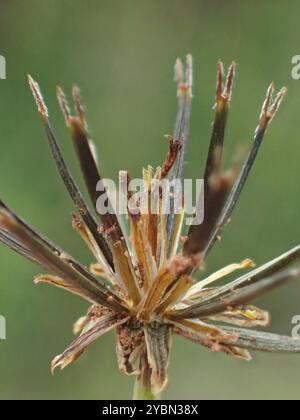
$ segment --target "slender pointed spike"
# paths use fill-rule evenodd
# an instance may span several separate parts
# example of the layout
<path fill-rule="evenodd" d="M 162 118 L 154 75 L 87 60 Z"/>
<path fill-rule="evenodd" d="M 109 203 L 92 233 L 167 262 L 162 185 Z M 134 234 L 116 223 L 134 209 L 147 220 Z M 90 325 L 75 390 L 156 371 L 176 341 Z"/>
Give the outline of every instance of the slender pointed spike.
<path fill-rule="evenodd" d="M 109 331 L 125 322 L 127 318 L 121 318 L 114 314 L 109 314 L 99 319 L 93 326 L 82 333 L 61 355 L 56 356 L 53 360 L 51 364 L 51 369 L 52 375 L 58 366 L 63 369 L 78 358 L 89 345 L 104 334 Z"/>
<path fill-rule="evenodd" d="M 224 69 L 223 62 L 221 61 L 218 62 L 217 71 L 217 77 L 216 96 L 216 100 L 217 102 L 219 98 L 221 98 L 223 90 L 223 85 Z"/>
<path fill-rule="evenodd" d="M 80 94 L 80 90 L 78 86 L 77 85 L 73 85 L 72 92 L 73 99 L 74 101 L 77 114 L 80 119 L 82 123 L 82 124 L 86 124 L 84 110 L 81 100 Z"/>
<path fill-rule="evenodd" d="M 215 228 L 227 198 L 233 184 L 233 172 L 223 174 L 221 171 L 224 139 L 232 92 L 233 83 L 236 67 L 235 62 L 231 65 L 228 71 L 226 83 L 223 90 L 223 64 L 219 61 L 217 73 L 216 109 L 206 166 L 204 176 L 204 192 L 205 196 L 204 207 L 205 218 L 203 224 L 192 224 L 189 230 L 187 240 L 184 246 L 184 254 L 188 255 L 200 253 L 205 249 Z M 198 200 L 197 207 L 202 204 L 202 195 Z"/>
<path fill-rule="evenodd" d="M 51 126 L 48 119 L 48 115 L 45 111 L 46 107 L 43 100 L 38 84 L 29 75 L 28 80 L 40 113 L 43 120 L 48 140 L 52 154 L 61 177 L 68 191 L 71 198 L 86 224 L 110 266 L 113 268 L 112 254 L 104 238 L 98 230 L 98 226 L 83 198 L 72 176 L 69 171 L 65 162 Z M 62 96 L 59 97 L 66 112 L 67 108 L 63 105 L 64 101 Z M 64 116 L 69 116 L 67 112 Z"/>
<path fill-rule="evenodd" d="M 198 318 L 204 318 L 222 313 L 224 311 L 228 308 L 235 307 L 239 305 L 247 304 L 286 282 L 300 277 L 300 267 L 292 269 L 286 270 L 264 279 L 259 282 L 230 293 L 221 299 L 206 304 L 202 303 L 192 305 L 186 308 L 174 312 L 170 314 L 171 319 L 176 319 L 174 320 L 189 318 L 187 319 Z"/>
<path fill-rule="evenodd" d="M 285 87 L 281 89 L 277 95 L 270 109 L 271 118 L 273 119 L 277 112 L 284 98 L 287 93 L 287 87 L 286 89 Z"/>
<path fill-rule="evenodd" d="M 224 287 L 217 288 L 215 292 L 210 294 L 209 297 L 201 299 L 201 303 L 207 303 L 223 296 L 227 293 L 260 281 L 262 279 L 270 276 L 278 272 L 299 261 L 300 261 L 300 244 L 287 252 L 259 267 L 242 276 L 231 282 L 223 286 Z"/>
<path fill-rule="evenodd" d="M 30 236 L 35 240 L 41 243 L 42 246 L 56 256 L 61 254 L 65 252 L 62 251 L 47 238 L 41 234 L 37 232 L 28 224 L 22 219 L 15 214 L 1 199 L 0 201 L 0 210 L 3 214 L 10 215 L 11 219 L 11 220 L 15 220 L 23 229 L 27 231 Z"/>
<path fill-rule="evenodd" d="M 251 149 L 232 188 L 223 209 L 217 224 L 211 235 L 209 242 L 204 252 L 206 257 L 209 252 L 228 221 L 235 207 L 247 180 L 263 141 L 266 131 L 280 104 L 287 90 L 283 89 L 275 101 L 270 107 L 274 87 L 272 83 L 268 89 L 265 101 L 263 105 L 258 127 L 255 132 L 254 139 Z"/>
<path fill-rule="evenodd" d="M 236 64 L 234 61 L 229 68 L 226 81 L 223 93 L 224 98 L 228 98 L 229 102 L 231 100 L 233 84 L 234 79 L 236 70 Z"/>
<path fill-rule="evenodd" d="M 187 89 L 187 93 L 191 98 L 193 94 L 193 92 L 192 94 L 193 82 L 193 59 L 191 54 L 188 54 L 186 57 L 186 71 L 185 78 Z"/>
<path fill-rule="evenodd" d="M 177 58 L 176 63 L 175 61 L 174 75 L 174 79 L 177 84 L 178 94 L 179 96 L 180 92 L 180 89 L 184 82 L 183 80 L 184 76 L 183 64 L 180 58 Z"/>
<path fill-rule="evenodd" d="M 68 127 L 71 116 L 71 114 L 69 106 L 67 99 L 63 90 L 60 86 L 57 86 L 57 90 L 56 91 L 57 95 L 57 99 L 62 112 L 65 120 L 66 125 L 67 125 Z"/>
<path fill-rule="evenodd" d="M 259 126 L 260 124 L 261 128 L 265 127 L 266 129 L 266 117 L 268 113 L 273 96 L 274 92 L 274 82 L 271 82 L 270 86 L 268 88 L 265 100 L 263 104 L 260 116 Z"/>
<path fill-rule="evenodd" d="M 32 262 L 36 264 L 39 264 L 39 262 L 30 250 L 29 250 L 17 241 L 11 236 L 6 232 L 0 229 L 0 242 L 8 247 L 12 250 Z"/>
<path fill-rule="evenodd" d="M 285 336 L 269 333 L 262 331 L 256 331 L 240 328 L 234 328 L 225 326 L 221 328 L 226 332 L 236 334 L 237 338 L 233 340 L 227 339 L 224 340 L 224 344 L 233 344 L 239 347 L 254 351 L 261 351 L 275 353 L 300 353 L 300 339 L 296 339 L 291 337 Z"/>
<path fill-rule="evenodd" d="M 174 333 L 210 349 L 211 351 L 220 353 L 221 352 L 231 356 L 236 357 L 242 360 L 249 361 L 251 360 L 251 356 L 249 352 L 234 345 L 223 344 L 223 340 L 226 344 L 226 340 L 234 342 L 237 338 L 237 334 L 233 333 L 226 333 L 223 329 L 198 321 L 183 321 L 174 323 Z"/>
<path fill-rule="evenodd" d="M 212 174 L 220 171 L 222 159 L 222 152 L 225 132 L 228 114 L 232 93 L 233 81 L 236 68 L 235 64 L 232 64 L 228 71 L 227 80 L 223 91 L 223 66 L 222 62 L 219 62 L 217 72 L 217 81 L 216 104 L 216 109 L 215 116 L 208 155 L 204 177 L 206 184 L 208 184 Z"/>
<path fill-rule="evenodd" d="M 44 237 L 42 237 L 24 222 L 18 218 L 6 207 L 0 209 L 0 229 L 7 231 L 17 245 L 13 247 L 17 252 L 25 250 L 29 259 L 37 263 L 55 275 L 61 277 L 68 282 L 71 287 L 75 287 L 83 297 L 90 301 L 103 304 L 113 308 L 124 313 L 124 308 L 117 296 L 107 288 L 105 284 L 97 280 L 82 266 L 63 251 L 51 243 Z M 7 242 L 7 245 L 15 245 L 13 244 Z"/>
<path fill-rule="evenodd" d="M 32 76 L 28 74 L 27 76 L 29 85 L 31 89 L 33 95 L 35 99 L 38 110 L 44 121 L 48 118 L 48 110 L 45 103 L 41 92 L 39 86 L 36 81 L 32 78 Z"/>
<path fill-rule="evenodd" d="M 75 107 L 78 115 L 77 117 L 70 117 L 67 124 L 70 130 L 74 145 L 80 164 L 81 168 L 90 197 L 96 211 L 97 211 L 97 202 L 103 193 L 107 195 L 107 203 L 108 209 L 106 213 L 107 214 L 99 215 L 104 226 L 104 230 L 108 230 L 113 227 L 115 227 L 115 231 L 119 238 L 124 237 L 122 230 L 109 198 L 103 184 L 97 165 L 91 145 L 91 141 L 86 130 L 86 124 L 78 87 L 74 86 L 73 89 L 73 98 L 75 103 Z"/>
<path fill-rule="evenodd" d="M 176 158 L 175 162 L 168 174 L 168 179 L 171 181 L 177 179 L 182 179 L 184 170 L 184 165 L 188 142 L 191 110 L 192 98 L 192 78 L 193 70 L 192 56 L 188 54 L 186 64 L 186 72 L 184 77 L 183 65 L 180 59 L 176 61 L 175 70 L 175 78 L 178 88 L 177 92 L 178 100 L 178 104 L 176 120 L 173 136 L 174 140 L 181 140 L 182 144 L 182 147 Z M 174 207 L 174 198 L 171 197 L 170 202 L 170 213 L 167 218 L 167 229 L 168 251 L 168 255 L 170 254 L 173 238 L 175 220 Z"/>
<path fill-rule="evenodd" d="M 70 131 L 72 138 L 85 180 L 88 190 L 90 196 L 94 206 L 96 209 L 96 204 L 98 196 L 96 187 L 101 178 L 91 150 L 90 143 L 85 127 L 85 120 L 79 94 L 79 90 L 77 87 L 73 87 L 73 96 L 78 117 L 71 116 L 69 112 L 66 112 L 66 108 L 68 107 L 66 97 L 64 93 L 60 88 L 57 92 L 58 101 L 61 107 L 62 111 L 66 118 L 66 124 Z"/>

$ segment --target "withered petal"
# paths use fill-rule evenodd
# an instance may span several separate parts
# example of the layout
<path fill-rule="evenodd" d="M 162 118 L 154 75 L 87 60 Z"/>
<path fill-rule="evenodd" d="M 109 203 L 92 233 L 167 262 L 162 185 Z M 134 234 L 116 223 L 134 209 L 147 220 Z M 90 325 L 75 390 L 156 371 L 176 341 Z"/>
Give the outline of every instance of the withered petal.
<path fill-rule="evenodd" d="M 229 309 L 218 315 L 213 316 L 209 317 L 210 320 L 218 322 L 227 323 L 238 326 L 243 327 L 268 326 L 270 320 L 270 316 L 268 312 L 254 306 L 248 305 Z"/>
<path fill-rule="evenodd" d="M 222 328 L 203 323 L 202 321 L 191 321 L 171 322 L 174 326 L 174 332 L 179 335 L 196 343 L 200 344 L 214 352 L 221 352 L 226 354 L 249 362 L 252 358 L 249 352 L 246 350 L 237 346 L 238 335 L 233 332 L 227 332 Z M 229 344 L 227 344 L 227 339 Z"/>
<path fill-rule="evenodd" d="M 198 282 L 191 287 L 187 292 L 183 300 L 186 302 L 195 302 L 199 297 L 202 298 L 203 296 L 203 289 L 209 285 L 222 278 L 231 274 L 236 271 L 249 268 L 253 268 L 255 265 L 253 261 L 248 258 L 240 263 L 231 264 L 217 271 L 208 277 Z"/>
<path fill-rule="evenodd" d="M 78 358 L 91 343 L 100 337 L 107 332 L 111 330 L 122 323 L 126 322 L 127 318 L 121 317 L 117 314 L 108 314 L 99 319 L 94 320 L 87 324 L 84 328 L 82 333 L 63 353 L 59 355 L 54 358 L 51 364 L 51 372 L 54 373 L 54 370 L 58 367 L 63 369 Z"/>
<path fill-rule="evenodd" d="M 154 394 L 158 394 L 166 387 L 168 380 L 167 374 L 170 357 L 170 353 L 172 333 L 172 327 L 168 325 L 159 324 L 155 322 L 151 324 L 146 325 L 144 329 L 148 361 L 151 368 L 151 383 Z"/>

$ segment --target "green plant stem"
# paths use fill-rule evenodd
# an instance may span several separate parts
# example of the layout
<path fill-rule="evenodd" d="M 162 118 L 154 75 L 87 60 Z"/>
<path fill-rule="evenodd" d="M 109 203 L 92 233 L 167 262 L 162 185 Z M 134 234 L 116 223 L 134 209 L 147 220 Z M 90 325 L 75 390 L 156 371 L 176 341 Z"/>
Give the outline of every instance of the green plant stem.
<path fill-rule="evenodd" d="M 134 386 L 133 395 L 133 400 L 154 400 L 158 399 L 157 396 L 154 395 L 151 389 L 152 388 L 145 387 L 141 382 L 137 376 Z"/>
<path fill-rule="evenodd" d="M 141 352 L 140 361 L 140 374 L 136 378 L 134 386 L 133 396 L 133 400 L 156 400 L 160 398 L 160 396 L 153 393 L 151 385 L 151 369 L 148 362 L 147 357 L 146 350 L 143 352 Z"/>

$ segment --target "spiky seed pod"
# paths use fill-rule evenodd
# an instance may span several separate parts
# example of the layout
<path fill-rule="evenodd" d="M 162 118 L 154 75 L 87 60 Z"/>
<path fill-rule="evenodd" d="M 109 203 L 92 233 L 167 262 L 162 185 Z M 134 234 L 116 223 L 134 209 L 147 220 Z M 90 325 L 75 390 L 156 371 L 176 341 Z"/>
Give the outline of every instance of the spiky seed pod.
<path fill-rule="evenodd" d="M 88 270 L 64 251 L 37 232 L 12 212 L 4 203 L 0 200 L 0 241 L 12 249 L 45 269 L 49 274 L 37 276 L 34 283 L 48 283 L 69 291 L 92 303 L 88 312 L 75 323 L 73 329 L 79 336 L 66 350 L 52 361 L 51 369 L 64 368 L 79 357 L 89 345 L 108 331 L 116 330 L 116 352 L 120 371 L 127 375 L 136 375 L 135 398 L 156 398 L 167 385 L 172 335 L 176 334 L 200 344 L 216 352 L 221 352 L 245 360 L 251 360 L 250 350 L 291 353 L 300 352 L 300 340 L 244 328 L 269 325 L 269 313 L 249 304 L 259 296 L 288 281 L 300 277 L 300 267 L 287 268 L 300 260 L 300 245 L 257 269 L 250 259 L 227 266 L 199 281 L 192 276 L 194 272 L 203 267 L 206 257 L 231 216 L 263 141 L 267 129 L 275 115 L 286 92 L 283 87 L 273 101 L 274 84 L 268 88 L 251 148 L 238 173 L 235 167 L 225 171 L 222 167 L 222 154 L 236 68 L 234 63 L 230 66 L 225 80 L 222 62 L 218 62 L 215 116 L 204 175 L 205 197 L 205 219 L 202 225 L 192 224 L 184 241 L 181 233 L 184 211 L 174 214 L 175 196 L 171 196 L 171 213 L 167 215 L 163 212 L 161 189 L 157 191 L 158 203 L 152 203 L 151 186 L 155 181 L 182 179 L 188 139 L 192 97 L 192 57 L 188 55 L 185 66 L 178 58 L 175 68 L 175 79 L 177 83 L 178 108 L 174 136 L 168 135 L 169 150 L 161 168 L 154 170 L 150 167 L 143 170 L 144 195 L 156 211 L 145 214 L 140 211 L 139 202 L 133 202 L 128 208 L 130 235 L 126 235 L 103 184 L 95 155 L 95 149 L 89 136 L 85 115 L 77 86 L 72 89 L 76 113 L 72 113 L 62 88 L 57 87 L 57 97 L 77 154 L 93 207 L 97 210 L 97 184 L 101 186 L 101 195 L 109 211 L 96 218 L 84 200 L 65 162 L 49 120 L 48 111 L 38 85 L 29 75 L 28 80 L 45 128 L 51 151 L 61 177 L 77 211 L 72 217 L 73 226 L 88 247 L 96 261 Z M 241 269 L 250 269 L 249 272 L 222 286 L 217 286 L 217 281 Z M 133 201 L 128 186 L 131 177 L 123 170 L 120 175 L 125 195 Z"/>

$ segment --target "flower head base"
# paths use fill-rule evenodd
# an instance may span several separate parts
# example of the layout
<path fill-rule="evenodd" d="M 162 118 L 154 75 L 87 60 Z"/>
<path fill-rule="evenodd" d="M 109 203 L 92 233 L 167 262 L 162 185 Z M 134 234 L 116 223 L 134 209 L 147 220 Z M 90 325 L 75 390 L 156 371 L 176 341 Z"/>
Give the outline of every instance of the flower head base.
<path fill-rule="evenodd" d="M 215 116 L 204 176 L 205 200 L 205 218 L 203 224 L 192 224 L 186 237 L 181 236 L 184 212 L 164 214 L 162 206 L 162 194 L 158 191 L 157 211 L 144 214 L 140 212 L 138 199 L 128 210 L 130 235 L 126 235 L 103 184 L 88 131 L 84 111 L 77 86 L 72 89 L 76 114 L 72 113 L 63 90 L 58 86 L 57 97 L 77 154 L 92 204 L 96 210 L 100 190 L 109 212 L 99 215 L 99 222 L 84 200 L 63 158 L 48 116 L 48 112 L 38 85 L 29 75 L 28 80 L 44 124 L 51 150 L 58 170 L 77 211 L 72 220 L 73 226 L 93 254 L 95 261 L 88 270 L 66 253 L 34 230 L 17 216 L 1 201 L 0 206 L 0 241 L 49 272 L 36 278 L 35 283 L 49 283 L 81 296 L 92 304 L 88 312 L 75 323 L 74 332 L 78 337 L 64 352 L 53 360 L 51 368 L 64 368 L 79 357 L 89 344 L 110 330 L 116 330 L 116 351 L 119 368 L 122 373 L 137 376 L 136 397 L 147 398 L 156 396 L 166 387 L 172 335 L 177 334 L 211 349 L 245 360 L 251 360 L 249 350 L 289 352 L 300 352 L 300 340 L 246 329 L 250 327 L 265 326 L 269 323 L 269 314 L 249 303 L 271 289 L 300 276 L 300 268 L 287 268 L 300 259 L 300 245 L 259 268 L 249 259 L 228 266 L 199 281 L 194 280 L 193 273 L 202 267 L 209 252 L 229 220 L 252 167 L 268 126 L 274 117 L 285 94 L 283 88 L 273 101 L 274 85 L 269 87 L 249 153 L 238 172 L 236 166 L 224 172 L 222 165 L 222 150 L 236 67 L 232 63 L 225 80 L 222 62 L 218 64 Z M 154 170 L 149 167 L 142 172 L 145 186 L 143 193 L 151 202 L 150 189 L 152 181 L 182 179 L 189 132 L 189 122 L 192 99 L 192 58 L 188 55 L 185 70 L 181 60 L 176 60 L 175 77 L 178 87 L 178 110 L 174 135 L 169 137 L 169 151 L 161 167 Z M 243 269 L 252 270 L 223 286 L 216 286 L 217 280 Z M 124 186 L 124 194 L 131 198 L 128 188 L 129 174 L 123 171 L 120 175 Z M 171 207 L 175 205 L 175 196 L 170 199 Z"/>

